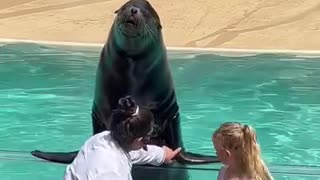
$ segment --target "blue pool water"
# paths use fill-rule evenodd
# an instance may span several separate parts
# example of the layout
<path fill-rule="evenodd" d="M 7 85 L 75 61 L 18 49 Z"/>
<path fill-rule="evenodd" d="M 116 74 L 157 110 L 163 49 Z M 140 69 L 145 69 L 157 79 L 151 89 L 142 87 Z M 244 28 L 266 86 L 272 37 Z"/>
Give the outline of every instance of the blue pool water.
<path fill-rule="evenodd" d="M 170 65 L 176 87 L 176 91 L 180 107 L 182 132 L 186 150 L 213 155 L 215 153 L 211 143 L 211 133 L 222 123 L 228 121 L 237 121 L 250 124 L 256 128 L 264 159 L 270 167 L 276 179 L 316 179 L 316 176 L 307 176 L 302 174 L 320 174 L 320 167 L 316 167 L 320 162 L 320 139 L 316 131 L 320 128 L 320 58 L 311 58 L 295 56 L 266 54 L 247 56 L 232 57 L 196 52 L 169 51 Z M 0 176 L 2 180 L 27 180 L 40 179 L 47 180 L 62 179 L 65 165 L 50 163 L 44 163 L 30 156 L 29 151 L 36 149 L 55 151 L 67 151 L 79 149 L 82 144 L 91 134 L 91 109 L 95 79 L 95 72 L 101 48 L 91 48 L 51 46 L 32 44 L 1 44 L 0 49 L 0 118 L 1 122 L 0 133 Z M 194 166 L 189 172 L 192 180 L 215 179 L 219 165 Z"/>

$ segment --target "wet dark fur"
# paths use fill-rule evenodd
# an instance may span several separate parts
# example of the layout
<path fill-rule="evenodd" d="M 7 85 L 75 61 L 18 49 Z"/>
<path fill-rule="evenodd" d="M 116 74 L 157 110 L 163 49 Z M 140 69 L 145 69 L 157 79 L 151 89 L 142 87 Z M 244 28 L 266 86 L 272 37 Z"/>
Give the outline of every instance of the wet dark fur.
<path fill-rule="evenodd" d="M 101 52 L 100 61 L 97 69 L 95 95 L 92 110 L 92 116 L 93 134 L 110 129 L 110 120 L 112 109 L 116 109 L 119 98 L 128 95 L 132 95 L 139 105 L 143 107 L 148 108 L 154 113 L 155 123 L 153 138 L 151 139 L 150 144 L 155 144 L 160 146 L 165 145 L 174 149 L 178 147 L 183 147 L 180 126 L 179 108 L 177 102 L 174 86 L 167 58 L 166 48 L 163 41 L 162 36 L 160 19 L 158 15 L 151 5 L 146 0 L 131 0 L 124 4 L 120 9 L 116 11 L 117 16 L 110 30 L 109 36 L 107 41 Z M 138 179 L 148 177 L 163 179 L 176 179 L 178 180 L 187 179 L 187 173 L 184 171 L 177 173 L 172 172 L 168 173 L 162 173 L 161 177 L 154 175 L 159 170 L 142 170 L 137 166 L 133 166 L 133 175 L 134 179 Z M 35 150 L 31 153 L 35 156 L 47 160 L 60 163 L 71 163 L 79 151 L 61 153 L 51 152 L 43 152 Z M 200 164 L 218 162 L 217 157 L 188 153 L 183 150 L 175 159 L 182 164 Z M 134 18 L 131 17 L 135 11 Z"/>

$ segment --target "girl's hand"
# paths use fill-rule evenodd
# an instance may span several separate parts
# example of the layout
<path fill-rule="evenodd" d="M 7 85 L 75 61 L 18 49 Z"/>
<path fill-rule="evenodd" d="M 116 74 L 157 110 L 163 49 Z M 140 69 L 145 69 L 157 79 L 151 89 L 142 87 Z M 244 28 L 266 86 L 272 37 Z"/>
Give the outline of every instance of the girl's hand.
<path fill-rule="evenodd" d="M 170 148 L 166 146 L 161 147 L 164 149 L 165 153 L 165 159 L 164 163 L 167 164 L 168 164 L 172 163 L 172 159 L 181 151 L 181 147 L 177 148 L 178 149 L 173 150 Z"/>

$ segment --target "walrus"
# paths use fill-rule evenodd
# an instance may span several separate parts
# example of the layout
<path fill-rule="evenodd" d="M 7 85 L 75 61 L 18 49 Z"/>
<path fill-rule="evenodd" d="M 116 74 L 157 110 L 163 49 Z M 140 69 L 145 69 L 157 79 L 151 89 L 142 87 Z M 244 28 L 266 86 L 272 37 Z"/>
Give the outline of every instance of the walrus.
<path fill-rule="evenodd" d="M 162 27 L 159 16 L 155 10 L 147 0 L 130 0 L 125 3 L 115 12 L 116 16 L 110 29 L 107 41 L 102 49 L 96 73 L 96 82 L 93 105 L 92 106 L 92 121 L 93 135 L 105 130 L 109 130 L 112 110 L 116 108 L 119 99 L 127 95 L 133 96 L 139 106 L 150 109 L 154 115 L 155 123 L 153 134 L 148 144 L 154 144 L 160 146 L 165 145 L 173 149 L 182 147 L 180 154 L 175 158 L 178 163 L 185 164 L 199 164 L 219 162 L 216 156 L 212 156 L 197 154 L 185 151 L 182 140 L 181 134 L 179 108 L 174 87 L 173 80 L 167 58 L 167 53 L 162 34 Z M 32 155 L 52 162 L 63 163 L 67 164 L 71 163 L 79 151 L 67 152 L 44 152 L 36 150 L 31 152 Z"/>

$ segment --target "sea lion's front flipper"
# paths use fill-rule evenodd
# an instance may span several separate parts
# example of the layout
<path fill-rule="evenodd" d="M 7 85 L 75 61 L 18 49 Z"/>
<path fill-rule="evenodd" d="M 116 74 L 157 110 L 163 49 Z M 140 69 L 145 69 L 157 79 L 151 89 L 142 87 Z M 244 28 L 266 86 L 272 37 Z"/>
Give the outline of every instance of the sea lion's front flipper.
<path fill-rule="evenodd" d="M 213 163 L 217 163 L 221 162 L 221 160 L 220 162 L 217 156 L 215 156 L 203 155 L 194 153 L 181 151 L 177 157 L 177 161 L 183 164 L 204 164 Z"/>

